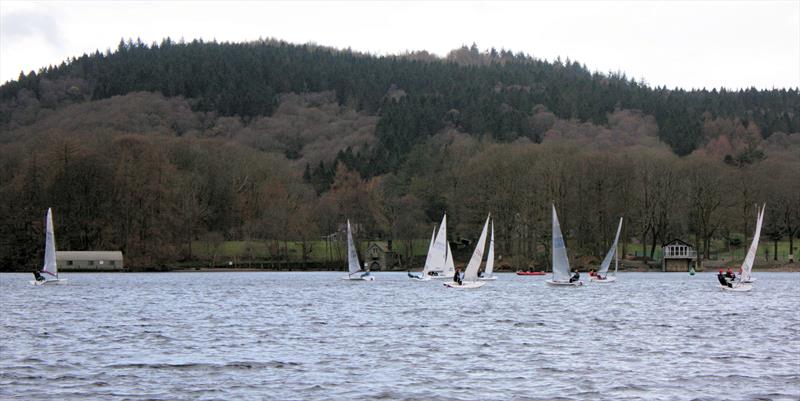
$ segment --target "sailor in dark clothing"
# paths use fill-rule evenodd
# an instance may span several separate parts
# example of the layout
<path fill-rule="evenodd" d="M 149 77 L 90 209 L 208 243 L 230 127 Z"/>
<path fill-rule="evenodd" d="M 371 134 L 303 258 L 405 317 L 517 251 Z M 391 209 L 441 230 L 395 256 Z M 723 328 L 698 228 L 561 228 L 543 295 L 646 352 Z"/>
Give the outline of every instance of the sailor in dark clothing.
<path fill-rule="evenodd" d="M 454 274 L 453 278 L 454 282 L 458 283 L 458 285 L 462 285 L 462 281 L 460 268 L 456 268 L 455 274 Z"/>
<path fill-rule="evenodd" d="M 38 271 L 34 271 L 33 274 L 35 278 L 36 281 L 44 281 L 45 279 Z"/>
<path fill-rule="evenodd" d="M 735 280 L 736 276 L 733 272 L 731 268 L 728 268 L 726 275 L 726 278 L 730 279 L 730 281 L 731 281 Z"/>
<path fill-rule="evenodd" d="M 573 276 L 570 277 L 569 282 L 571 283 L 579 280 L 580 279 L 580 275 L 578 271 L 576 270 L 575 269 Z"/>
<path fill-rule="evenodd" d="M 727 281 L 726 277 L 723 273 L 723 270 L 719 270 L 718 277 L 718 279 L 721 285 L 724 286 L 731 288 L 733 287 L 731 283 Z"/>

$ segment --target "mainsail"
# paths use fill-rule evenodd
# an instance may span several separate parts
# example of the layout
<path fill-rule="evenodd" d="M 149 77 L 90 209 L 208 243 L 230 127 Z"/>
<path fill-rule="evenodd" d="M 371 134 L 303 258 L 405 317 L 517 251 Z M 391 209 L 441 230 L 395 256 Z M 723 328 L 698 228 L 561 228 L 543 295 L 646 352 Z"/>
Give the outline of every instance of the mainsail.
<path fill-rule="evenodd" d="M 753 266 L 756 255 L 765 209 L 765 203 L 758 214 L 756 227 L 754 235 L 746 256 L 741 267 L 741 281 L 749 281 Z"/>
<path fill-rule="evenodd" d="M 454 260 L 452 255 L 452 251 L 448 240 L 446 247 L 447 251 L 446 252 L 445 263 L 443 277 L 453 277 L 455 274 L 455 269 Z"/>
<path fill-rule="evenodd" d="M 426 259 L 430 259 L 430 264 L 428 268 L 430 271 L 441 272 L 445 270 L 446 258 L 448 253 L 447 246 L 447 236 L 446 213 L 443 217 L 439 230 L 435 237 L 435 240 Z M 426 265 L 427 267 L 427 260 Z"/>
<path fill-rule="evenodd" d="M 605 277 L 609 269 L 612 259 L 616 255 L 616 251 L 619 237 L 621 230 L 623 218 L 620 218 L 618 229 L 616 233 L 614 241 L 612 245 L 607 254 L 602 262 L 598 272 L 598 275 Z"/>
<path fill-rule="evenodd" d="M 477 274 L 483 258 L 484 249 L 486 244 L 486 238 L 490 217 L 487 218 L 479 238 L 475 249 L 469 262 L 465 270 L 463 281 L 476 281 L 478 277 Z"/>
<path fill-rule="evenodd" d="M 349 273 L 353 274 L 361 270 L 354 242 L 352 236 L 351 228 L 349 220 L 347 222 L 347 239 L 348 261 L 348 265 Z"/>
<path fill-rule="evenodd" d="M 564 241 L 554 205 L 553 204 L 552 211 L 552 257 L 553 279 L 555 281 L 566 281 L 570 279 L 569 263 Z"/>
<path fill-rule="evenodd" d="M 489 243 L 489 247 L 484 275 L 484 277 L 491 277 L 493 272 L 494 260 L 494 238 L 493 219 L 491 225 L 491 234 Z"/>
<path fill-rule="evenodd" d="M 433 261 L 432 255 L 433 255 L 432 251 L 434 246 L 436 232 L 436 228 L 434 227 L 432 234 L 424 267 L 422 273 L 421 277 L 425 277 L 431 269 Z"/>
<path fill-rule="evenodd" d="M 45 247 L 44 264 L 42 270 L 42 272 L 57 278 L 58 276 L 56 260 L 56 248 L 54 236 L 54 232 L 52 214 L 51 208 L 48 208 L 46 220 L 46 236 Z"/>

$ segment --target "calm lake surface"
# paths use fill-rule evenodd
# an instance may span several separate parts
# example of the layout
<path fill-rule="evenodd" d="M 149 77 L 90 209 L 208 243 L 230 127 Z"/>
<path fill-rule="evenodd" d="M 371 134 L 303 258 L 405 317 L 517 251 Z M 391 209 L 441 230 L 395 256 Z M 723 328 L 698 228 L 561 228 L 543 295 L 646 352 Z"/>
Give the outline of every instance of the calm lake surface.
<path fill-rule="evenodd" d="M 65 286 L 30 286 L 31 274 L 0 274 L 0 399 L 280 399 L 437 399 L 690 400 L 800 399 L 800 273 L 754 273 L 758 280 L 752 293 L 728 293 L 717 290 L 715 274 L 620 273 L 618 283 L 607 285 L 591 284 L 578 288 L 550 288 L 544 278 L 507 274 L 475 291 L 445 289 L 439 280 L 412 283 L 403 273 L 376 273 L 376 282 L 348 282 L 338 279 L 343 273 L 241 273 L 63 274 L 70 282 Z"/>

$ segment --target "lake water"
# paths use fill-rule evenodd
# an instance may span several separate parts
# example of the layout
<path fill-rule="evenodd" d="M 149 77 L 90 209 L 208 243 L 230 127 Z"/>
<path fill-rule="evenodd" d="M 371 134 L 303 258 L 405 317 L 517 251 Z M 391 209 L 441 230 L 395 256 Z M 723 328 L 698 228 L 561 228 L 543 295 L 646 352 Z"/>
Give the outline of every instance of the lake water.
<path fill-rule="evenodd" d="M 800 273 L 755 273 L 758 280 L 752 293 L 728 293 L 717 290 L 715 274 L 621 273 L 617 284 L 564 288 L 547 287 L 543 278 L 501 274 L 499 280 L 470 291 L 443 288 L 441 281 L 412 282 L 402 273 L 376 273 L 376 282 L 348 282 L 338 279 L 343 273 L 239 273 L 65 274 L 68 286 L 30 286 L 31 274 L 0 274 L 0 399 L 105 399 L 437 399 L 468 400 L 551 399 L 576 400 L 800 399 Z"/>

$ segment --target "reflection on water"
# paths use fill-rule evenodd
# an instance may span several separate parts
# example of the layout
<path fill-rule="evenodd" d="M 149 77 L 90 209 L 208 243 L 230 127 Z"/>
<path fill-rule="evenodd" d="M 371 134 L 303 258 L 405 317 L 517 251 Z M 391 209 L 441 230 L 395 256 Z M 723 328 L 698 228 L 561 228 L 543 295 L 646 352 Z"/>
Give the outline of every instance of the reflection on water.
<path fill-rule="evenodd" d="M 715 275 L 621 273 L 617 284 L 591 284 L 577 288 L 550 288 L 543 283 L 546 278 L 501 274 L 499 280 L 473 291 L 445 289 L 440 281 L 412 282 L 402 273 L 378 273 L 376 282 L 349 282 L 338 279 L 343 273 L 158 273 L 150 274 L 67 274 L 69 286 L 35 287 L 28 285 L 29 274 L 0 274 L 0 399 L 302 399 L 575 399 L 800 399 L 800 275 L 792 273 L 757 273 L 758 280 L 752 293 L 728 293 L 717 290 Z"/>

